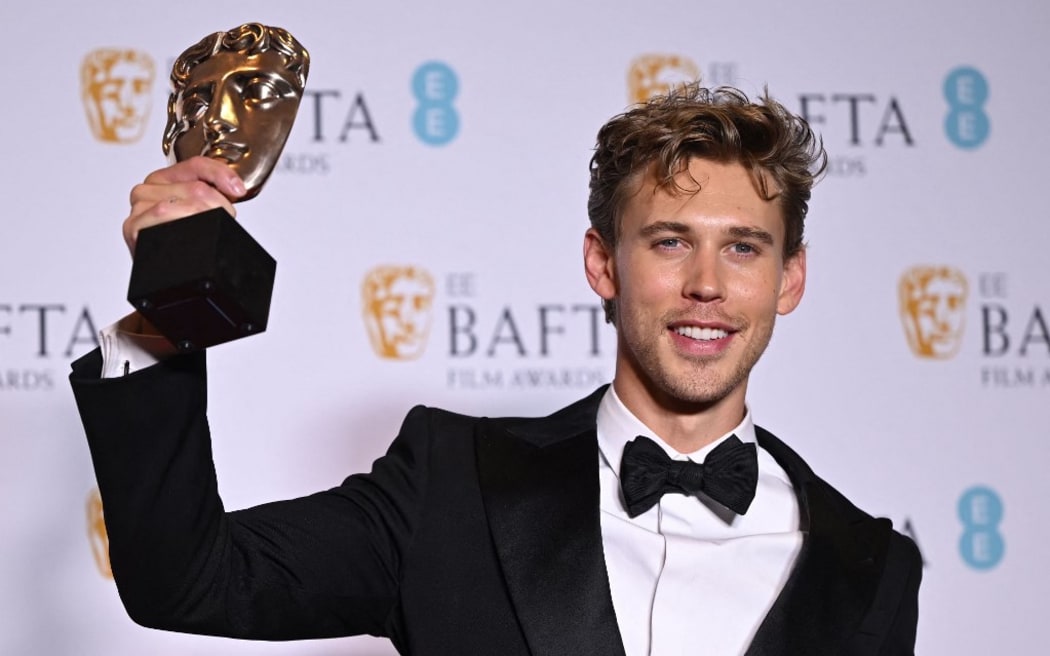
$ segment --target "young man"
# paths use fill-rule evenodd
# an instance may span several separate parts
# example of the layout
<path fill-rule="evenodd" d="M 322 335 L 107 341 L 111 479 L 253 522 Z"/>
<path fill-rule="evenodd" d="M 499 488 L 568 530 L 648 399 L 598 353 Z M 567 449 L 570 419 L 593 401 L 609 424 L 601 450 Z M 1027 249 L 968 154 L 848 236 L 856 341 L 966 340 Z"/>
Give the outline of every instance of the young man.
<path fill-rule="evenodd" d="M 807 125 L 767 98 L 755 104 L 735 90 L 711 92 L 694 86 L 619 115 L 602 128 L 592 163 L 590 219 L 583 250 L 586 274 L 619 334 L 614 383 L 545 419 L 477 419 L 419 406 L 409 413 L 397 438 L 369 474 L 350 476 L 341 486 L 315 495 L 226 514 L 217 493 L 205 415 L 204 355 L 173 356 L 117 379 L 99 379 L 100 371 L 120 371 L 125 352 L 93 353 L 74 364 L 73 381 L 104 501 L 117 587 L 132 618 L 147 626 L 264 640 L 370 633 L 387 636 L 405 654 L 805 654 L 912 654 L 921 563 L 915 546 L 883 520 L 871 519 L 816 476 L 792 450 L 752 422 L 744 401 L 748 376 L 771 337 L 775 316 L 793 311 L 803 295 L 806 272 L 802 228 L 813 180 L 824 154 Z M 226 166 L 197 157 L 152 174 L 134 190 L 125 232 L 131 250 L 141 227 L 224 205 L 244 191 Z"/>

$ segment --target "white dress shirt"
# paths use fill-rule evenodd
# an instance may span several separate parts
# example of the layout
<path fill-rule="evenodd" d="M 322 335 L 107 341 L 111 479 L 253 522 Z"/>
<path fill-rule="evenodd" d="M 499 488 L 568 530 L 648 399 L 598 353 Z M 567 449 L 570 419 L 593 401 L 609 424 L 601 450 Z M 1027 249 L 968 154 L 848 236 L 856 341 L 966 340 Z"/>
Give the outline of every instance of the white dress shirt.
<path fill-rule="evenodd" d="M 745 516 L 739 516 L 710 499 L 667 493 L 654 507 L 633 519 L 628 517 L 620 492 L 619 473 L 623 445 L 640 434 L 650 437 L 674 459 L 701 462 L 708 453 L 733 433 L 744 443 L 756 441 L 750 410 L 734 430 L 695 453 L 680 455 L 624 407 L 611 386 L 599 405 L 597 428 L 599 446 L 600 522 L 614 608 L 627 656 L 728 655 L 743 654 L 787 580 L 802 544 L 797 498 L 786 473 L 766 451 L 757 447 L 759 474 L 755 497 Z"/>

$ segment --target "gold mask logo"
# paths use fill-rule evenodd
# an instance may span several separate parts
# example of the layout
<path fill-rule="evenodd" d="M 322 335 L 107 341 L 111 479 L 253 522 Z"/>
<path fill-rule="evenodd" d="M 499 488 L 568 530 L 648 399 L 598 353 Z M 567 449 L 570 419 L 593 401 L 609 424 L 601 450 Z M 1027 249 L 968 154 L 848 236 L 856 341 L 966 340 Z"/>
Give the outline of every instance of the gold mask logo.
<path fill-rule="evenodd" d="M 105 578 L 112 579 L 113 577 L 109 556 L 109 544 L 108 535 L 104 521 L 102 501 L 98 489 L 94 488 L 89 494 L 86 505 L 88 537 L 96 564 L 100 572 Z"/>
<path fill-rule="evenodd" d="M 146 53 L 128 49 L 103 48 L 92 51 L 84 57 L 81 67 L 81 91 L 83 103 L 92 132 L 98 140 L 109 143 L 135 143 L 143 136 L 150 112 L 155 67 L 152 58 Z"/>
<path fill-rule="evenodd" d="M 674 88 L 697 80 L 700 76 L 700 69 L 691 59 L 677 55 L 657 55 L 651 54 L 637 57 L 631 64 L 628 73 L 628 85 L 629 103 L 644 103 L 656 96 L 668 94 Z"/>
<path fill-rule="evenodd" d="M 964 275 L 958 270 L 945 266 L 916 266 L 905 272 L 901 277 L 898 288 L 901 318 L 910 347 L 916 356 L 934 359 L 945 359 L 953 357 L 958 351 L 961 344 L 965 320 L 965 309 L 968 293 L 968 284 Z"/>
<path fill-rule="evenodd" d="M 363 314 L 373 349 L 380 357 L 398 360 L 407 360 L 419 357 L 425 349 L 431 322 L 431 311 L 435 290 L 433 278 L 425 270 L 410 266 L 381 266 L 373 269 L 366 275 L 362 285 L 362 298 Z"/>

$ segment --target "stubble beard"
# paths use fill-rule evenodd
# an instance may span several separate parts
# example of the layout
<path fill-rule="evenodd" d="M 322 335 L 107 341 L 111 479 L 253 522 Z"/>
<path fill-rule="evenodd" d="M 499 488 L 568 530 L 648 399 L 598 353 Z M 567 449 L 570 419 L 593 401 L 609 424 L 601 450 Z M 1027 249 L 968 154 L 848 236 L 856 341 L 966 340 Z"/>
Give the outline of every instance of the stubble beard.
<path fill-rule="evenodd" d="M 752 370 L 771 340 L 775 318 L 754 325 L 736 321 L 733 341 L 740 340 L 745 335 L 750 336 L 738 356 L 739 343 L 730 345 L 730 350 L 717 355 L 699 357 L 682 354 L 675 350 L 667 333 L 638 336 L 629 328 L 621 337 L 626 354 L 654 398 L 668 404 L 698 406 L 709 406 L 717 404 L 746 382 Z M 620 326 L 630 326 L 639 324 L 626 321 Z M 674 319 L 663 321 L 663 326 L 669 325 Z"/>

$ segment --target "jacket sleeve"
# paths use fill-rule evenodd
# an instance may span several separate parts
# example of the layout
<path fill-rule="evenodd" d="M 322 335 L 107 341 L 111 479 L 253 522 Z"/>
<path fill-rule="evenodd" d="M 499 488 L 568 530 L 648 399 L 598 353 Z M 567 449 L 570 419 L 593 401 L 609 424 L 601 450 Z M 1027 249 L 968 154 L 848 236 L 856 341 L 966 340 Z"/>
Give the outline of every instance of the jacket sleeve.
<path fill-rule="evenodd" d="M 400 565 L 409 546 L 424 494 L 429 445 L 428 412 L 419 407 L 408 414 L 399 436 L 369 474 L 351 476 L 338 487 L 306 497 L 225 513 L 217 488 L 206 414 L 206 378 L 204 353 L 180 356 L 119 379 L 98 379 L 101 357 L 97 350 L 74 363 L 70 379 L 83 422 L 104 507 L 112 567 L 121 598 L 131 618 L 141 625 L 172 630 L 245 638 L 279 640 L 360 634 L 389 635 L 396 611 Z"/>
<path fill-rule="evenodd" d="M 918 615 L 918 593 L 922 575 L 923 564 L 920 552 L 912 540 L 899 534 L 894 534 L 891 539 L 888 559 L 899 561 L 900 565 L 893 570 L 901 573 L 896 583 L 897 590 L 899 594 L 895 613 L 889 630 L 879 652 L 880 656 L 913 656 L 916 638 Z"/>

